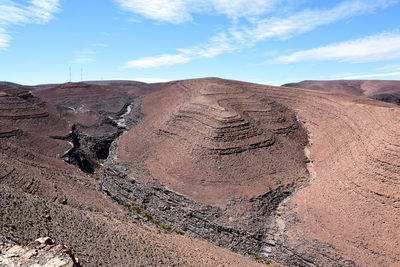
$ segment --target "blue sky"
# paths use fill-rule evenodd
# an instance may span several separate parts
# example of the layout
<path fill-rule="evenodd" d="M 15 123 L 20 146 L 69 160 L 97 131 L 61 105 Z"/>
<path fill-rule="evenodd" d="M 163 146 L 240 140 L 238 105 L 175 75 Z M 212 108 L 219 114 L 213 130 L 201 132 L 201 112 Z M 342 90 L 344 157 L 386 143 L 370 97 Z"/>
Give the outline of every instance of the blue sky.
<path fill-rule="evenodd" d="M 218 77 L 277 85 L 309 79 L 400 79 L 400 0 L 357 0 L 353 1 L 281 0 L 84 0 L 0 0 L 0 80 L 28 84 L 63 82 L 69 81 L 69 68 L 72 67 L 72 81 L 81 81 L 81 72 L 84 80 L 116 79 L 129 79 L 147 81 L 162 81 L 204 77 Z"/>

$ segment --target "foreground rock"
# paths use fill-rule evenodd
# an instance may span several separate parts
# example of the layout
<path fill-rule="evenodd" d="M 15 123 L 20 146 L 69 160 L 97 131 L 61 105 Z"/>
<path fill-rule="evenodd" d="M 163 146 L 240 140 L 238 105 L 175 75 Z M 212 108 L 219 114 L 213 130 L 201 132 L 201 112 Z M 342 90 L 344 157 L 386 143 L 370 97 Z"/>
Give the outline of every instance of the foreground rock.
<path fill-rule="evenodd" d="M 40 267 L 44 266 L 59 267 L 79 267 L 80 265 L 78 259 L 74 257 L 69 249 L 62 245 L 55 244 L 55 242 L 47 237 L 40 238 L 25 246 L 15 245 L 8 243 L 0 243 L 0 266 L 18 266 L 25 267 L 31 266 Z"/>

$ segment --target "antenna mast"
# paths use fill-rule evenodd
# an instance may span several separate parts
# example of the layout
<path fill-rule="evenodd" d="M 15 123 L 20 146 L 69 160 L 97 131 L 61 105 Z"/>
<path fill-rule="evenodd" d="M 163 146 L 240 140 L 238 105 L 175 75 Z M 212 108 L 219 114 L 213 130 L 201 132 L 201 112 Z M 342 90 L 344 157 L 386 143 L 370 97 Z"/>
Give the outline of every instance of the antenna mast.
<path fill-rule="evenodd" d="M 71 76 L 72 78 L 71 71 L 71 65 L 69 68 L 69 82 L 72 82 Z"/>
<path fill-rule="evenodd" d="M 81 68 L 81 81 L 83 81 L 83 68 Z"/>

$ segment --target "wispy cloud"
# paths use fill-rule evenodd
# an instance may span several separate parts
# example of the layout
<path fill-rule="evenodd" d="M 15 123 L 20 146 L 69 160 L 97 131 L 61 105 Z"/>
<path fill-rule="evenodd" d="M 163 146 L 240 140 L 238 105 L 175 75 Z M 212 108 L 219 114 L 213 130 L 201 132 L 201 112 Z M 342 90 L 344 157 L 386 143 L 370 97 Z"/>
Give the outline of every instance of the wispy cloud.
<path fill-rule="evenodd" d="M 368 74 L 353 76 L 343 77 L 337 79 L 341 80 L 345 80 L 358 79 L 373 78 L 382 77 L 399 76 L 400 78 L 400 72 L 393 72 L 389 73 L 384 73 Z"/>
<path fill-rule="evenodd" d="M 0 29 L 0 49 L 3 48 L 7 47 L 8 45 L 8 43 L 11 37 L 3 31 L 5 30 L 1 28 Z"/>
<path fill-rule="evenodd" d="M 95 47 L 100 47 L 104 48 L 108 47 L 108 44 L 102 43 L 95 43 L 90 46 Z"/>
<path fill-rule="evenodd" d="M 387 60 L 396 59 L 400 58 L 400 33 L 383 33 L 379 34 L 357 39 L 321 47 L 308 50 L 298 51 L 289 55 L 279 57 L 275 60 L 279 62 L 291 63 L 293 62 L 314 60 L 318 61 L 327 60 L 337 60 L 356 63 L 359 62 L 367 62 Z"/>
<path fill-rule="evenodd" d="M 95 61 L 95 59 L 91 57 L 77 57 L 79 58 L 75 58 L 72 63 L 78 63 L 83 64 L 90 63 Z"/>
<path fill-rule="evenodd" d="M 190 61 L 190 57 L 188 57 L 183 54 L 176 54 L 174 55 L 163 55 L 155 57 L 146 57 L 136 60 L 130 61 L 125 63 L 124 67 L 127 68 L 146 68 L 151 67 L 166 66 L 183 63 Z"/>
<path fill-rule="evenodd" d="M 384 66 L 383 66 L 377 69 L 380 70 L 385 70 L 400 71 L 400 64 L 392 64 Z"/>
<path fill-rule="evenodd" d="M 375 11 L 375 10 L 388 7 L 392 4 L 399 2 L 398 0 L 360 0 L 356 1 L 345 1 L 329 9 L 302 10 L 285 18 L 272 17 L 255 19 L 248 18 L 248 26 L 241 25 L 235 20 L 230 28 L 226 32 L 221 32 L 213 37 L 206 44 L 185 48 L 177 49 L 177 53 L 141 58 L 127 62 L 125 67 L 143 68 L 185 63 L 197 58 L 211 58 L 226 53 L 230 53 L 248 47 L 252 46 L 257 43 L 272 38 L 285 39 L 311 31 L 320 26 L 327 25 L 339 20 Z M 282 1 L 261 1 L 266 5 L 264 11 L 259 13 L 255 11 L 249 12 L 254 8 L 244 9 L 243 14 L 247 14 L 259 15 L 268 12 L 273 6 Z M 172 2 L 185 6 L 186 1 L 173 1 Z M 135 3 L 136 5 L 138 1 L 118 0 L 120 2 Z M 164 4 L 172 1 L 163 0 L 159 0 Z M 238 6 L 245 1 L 237 1 Z M 228 10 L 223 11 L 228 15 Z M 191 14 L 184 11 L 183 14 Z M 164 17 L 160 15 L 160 20 Z M 208 1 L 199 1 L 205 3 Z M 221 0 L 220 3 L 225 2 Z M 156 1 L 149 1 L 153 3 Z M 134 8 L 137 6 L 130 6 Z"/>
<path fill-rule="evenodd" d="M 254 81 L 249 81 L 251 82 L 264 85 L 272 85 L 276 84 L 276 81 L 258 81 L 260 82 Z"/>
<path fill-rule="evenodd" d="M 28 5 L 17 4 L 13 1 L 7 0 L 2 0 L 0 3 L 0 48 L 4 48 L 8 46 L 11 39 L 10 35 L 6 33 L 7 27 L 11 25 L 23 25 L 31 23 L 37 23 L 39 24 L 46 23 L 53 18 L 53 14 L 58 10 L 59 6 L 59 0 L 31 0 Z"/>
<path fill-rule="evenodd" d="M 254 0 L 250 1 L 246 0 L 115 0 L 123 8 L 146 18 L 177 24 L 193 20 L 192 14 L 198 14 L 211 13 L 224 15 L 230 18 L 237 18 L 247 16 L 261 15 L 272 10 L 276 5 L 288 1 L 284 0 Z"/>
<path fill-rule="evenodd" d="M 86 48 L 78 52 L 76 58 L 71 62 L 74 63 L 81 63 L 81 64 L 85 63 L 89 63 L 95 61 L 94 56 L 97 53 L 92 49 Z"/>

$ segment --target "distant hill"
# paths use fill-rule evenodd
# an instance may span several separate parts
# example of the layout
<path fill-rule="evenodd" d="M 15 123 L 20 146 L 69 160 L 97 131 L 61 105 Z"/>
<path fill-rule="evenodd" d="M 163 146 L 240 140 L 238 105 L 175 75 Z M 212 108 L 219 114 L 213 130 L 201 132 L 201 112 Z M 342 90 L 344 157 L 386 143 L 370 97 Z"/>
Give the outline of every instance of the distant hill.
<path fill-rule="evenodd" d="M 341 93 L 360 96 L 366 96 L 370 98 L 375 99 L 386 102 L 395 104 L 400 105 L 400 81 L 394 80 L 339 80 L 321 81 L 308 80 L 295 83 L 288 83 L 281 86 L 289 87 L 302 88 L 306 89 L 327 91 L 337 93 Z"/>

